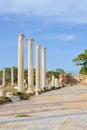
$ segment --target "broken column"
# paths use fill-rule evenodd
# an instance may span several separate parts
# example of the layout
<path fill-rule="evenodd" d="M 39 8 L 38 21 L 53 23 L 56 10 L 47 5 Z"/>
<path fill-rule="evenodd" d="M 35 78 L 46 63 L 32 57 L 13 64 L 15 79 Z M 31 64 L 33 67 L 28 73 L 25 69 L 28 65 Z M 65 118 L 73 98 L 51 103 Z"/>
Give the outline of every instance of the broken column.
<path fill-rule="evenodd" d="M 42 48 L 42 90 L 45 90 L 46 86 L 46 48 Z"/>
<path fill-rule="evenodd" d="M 34 89 L 33 86 L 34 88 L 33 84 L 34 86 L 33 79 L 34 81 L 33 76 L 33 43 L 34 39 L 33 38 L 29 38 L 31 39 L 28 39 L 28 91 L 26 92 L 31 93 L 35 92 L 34 91 Z"/>
<path fill-rule="evenodd" d="M 18 91 L 23 92 L 24 88 L 24 34 L 19 34 L 18 37 Z"/>
<path fill-rule="evenodd" d="M 58 88 L 58 78 L 55 78 L 55 87 Z"/>
<path fill-rule="evenodd" d="M 39 94 L 38 92 L 40 91 L 40 45 L 38 43 L 36 46 L 36 96 L 40 95 Z"/>
<path fill-rule="evenodd" d="M 3 70 L 3 86 L 4 88 L 6 84 L 6 80 L 5 71 L 5 67 Z"/>
<path fill-rule="evenodd" d="M 52 85 L 54 88 L 55 84 L 55 76 L 52 76 Z"/>

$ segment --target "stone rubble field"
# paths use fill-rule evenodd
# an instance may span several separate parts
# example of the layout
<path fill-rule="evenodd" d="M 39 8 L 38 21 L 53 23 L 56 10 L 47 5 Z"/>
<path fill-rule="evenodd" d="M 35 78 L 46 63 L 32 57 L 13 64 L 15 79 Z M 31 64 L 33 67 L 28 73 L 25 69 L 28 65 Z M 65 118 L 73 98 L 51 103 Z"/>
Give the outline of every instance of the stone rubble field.
<path fill-rule="evenodd" d="M 77 87 L 79 86 L 73 86 L 71 87 L 66 87 L 58 90 L 54 90 L 49 92 L 43 93 L 42 94 L 38 96 L 33 96 L 29 98 L 31 99 L 24 101 L 20 101 L 12 103 L 8 103 L 6 104 L 0 105 L 0 130 L 87 130 L 87 87 L 83 86 Z M 19 115 L 26 115 L 23 117 L 16 117 Z"/>

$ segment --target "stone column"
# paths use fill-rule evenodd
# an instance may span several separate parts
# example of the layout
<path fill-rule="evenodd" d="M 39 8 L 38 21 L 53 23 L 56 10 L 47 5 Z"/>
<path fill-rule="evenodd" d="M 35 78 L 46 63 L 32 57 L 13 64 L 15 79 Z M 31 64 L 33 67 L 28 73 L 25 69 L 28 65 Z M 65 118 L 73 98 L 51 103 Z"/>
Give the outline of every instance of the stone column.
<path fill-rule="evenodd" d="M 52 86 L 55 86 L 55 76 L 52 76 Z"/>
<path fill-rule="evenodd" d="M 11 85 L 13 88 L 14 84 L 14 70 L 12 66 L 11 71 Z"/>
<path fill-rule="evenodd" d="M 28 39 L 28 91 L 26 92 L 31 93 L 35 92 L 34 91 L 34 87 L 33 89 L 34 86 L 33 81 L 33 43 L 34 39 L 33 38 L 29 38 L 31 39 Z"/>
<path fill-rule="evenodd" d="M 55 87 L 58 87 L 58 78 L 55 78 Z"/>
<path fill-rule="evenodd" d="M 46 48 L 42 48 L 42 89 L 43 91 L 46 87 Z"/>
<path fill-rule="evenodd" d="M 36 95 L 38 96 L 39 95 L 38 91 L 40 91 L 40 45 L 38 43 L 36 46 Z"/>
<path fill-rule="evenodd" d="M 6 84 L 6 80 L 5 71 L 5 67 L 3 70 L 3 86 L 4 88 Z"/>
<path fill-rule="evenodd" d="M 24 34 L 19 34 L 18 37 L 18 91 L 23 92 L 24 88 Z"/>
<path fill-rule="evenodd" d="M 42 86 L 42 66 L 40 66 L 40 89 Z"/>

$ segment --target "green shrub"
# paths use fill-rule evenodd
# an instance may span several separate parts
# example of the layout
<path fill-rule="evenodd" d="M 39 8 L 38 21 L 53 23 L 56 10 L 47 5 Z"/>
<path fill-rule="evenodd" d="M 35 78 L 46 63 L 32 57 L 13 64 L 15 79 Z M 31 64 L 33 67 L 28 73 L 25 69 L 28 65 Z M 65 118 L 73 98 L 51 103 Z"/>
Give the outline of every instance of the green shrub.
<path fill-rule="evenodd" d="M 0 97 L 0 104 L 7 103 L 7 102 L 11 102 L 11 99 L 8 97 Z"/>
<path fill-rule="evenodd" d="M 21 115 L 17 115 L 16 117 L 31 117 L 31 115 L 19 114 Z"/>
<path fill-rule="evenodd" d="M 20 96 L 18 97 L 22 100 L 28 100 L 29 99 L 29 95 L 25 93 L 19 92 L 13 93 L 14 96 Z"/>
<path fill-rule="evenodd" d="M 12 93 L 17 92 L 17 89 L 9 87 L 8 86 L 6 90 L 8 91 L 6 92 L 14 92 Z"/>

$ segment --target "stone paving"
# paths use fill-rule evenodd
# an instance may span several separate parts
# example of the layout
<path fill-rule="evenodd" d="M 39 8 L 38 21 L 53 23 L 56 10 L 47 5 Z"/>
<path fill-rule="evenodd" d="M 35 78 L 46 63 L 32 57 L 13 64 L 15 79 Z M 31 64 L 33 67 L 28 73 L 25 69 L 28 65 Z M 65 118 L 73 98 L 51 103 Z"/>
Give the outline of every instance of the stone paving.
<path fill-rule="evenodd" d="M 46 93 L 40 94 L 42 95 L 30 97 L 30 99 L 26 101 L 22 101 L 0 105 L 0 130 L 87 130 L 87 87 L 83 86 L 84 87 L 72 86 L 74 87 L 69 87 L 63 88 L 59 90 L 54 90 Z M 22 114 L 29 115 L 29 117 L 17 117 L 15 116 L 19 115 Z"/>

